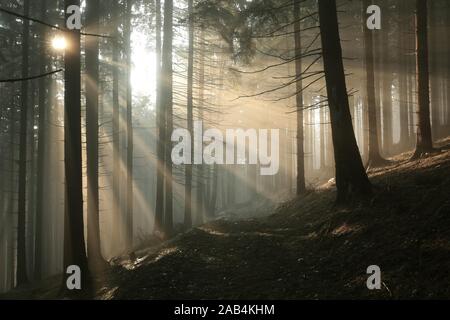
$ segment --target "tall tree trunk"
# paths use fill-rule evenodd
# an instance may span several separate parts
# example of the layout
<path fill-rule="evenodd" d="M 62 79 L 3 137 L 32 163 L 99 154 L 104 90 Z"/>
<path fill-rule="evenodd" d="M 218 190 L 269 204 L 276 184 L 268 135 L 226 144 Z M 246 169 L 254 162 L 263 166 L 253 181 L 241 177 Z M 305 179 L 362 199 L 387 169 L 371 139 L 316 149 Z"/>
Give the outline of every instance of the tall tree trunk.
<path fill-rule="evenodd" d="M 5 156 L 9 150 L 8 149 L 7 135 L 10 129 L 8 122 L 8 114 L 7 110 L 8 102 L 5 101 L 4 107 L 0 108 L 1 116 L 2 118 L 0 122 L 1 126 L 0 143 L 0 174 L 2 178 L 0 181 L 0 218 L 2 223 L 0 226 L 0 257 L 2 257 L 0 264 L 0 290 L 5 291 L 9 289 L 7 286 L 8 276 L 8 260 L 7 251 L 8 219 L 8 213 L 6 209 L 8 189 L 8 181 L 7 160 Z M 1 96 L 5 96 L 6 91 L 12 97 L 10 89 L 3 87 L 0 91 Z M 10 158 L 11 154 L 9 154 Z"/>
<path fill-rule="evenodd" d="M 342 52 L 339 35 L 336 2 L 335 0 L 319 0 L 319 17 L 325 75 L 326 80 L 328 100 L 330 112 L 336 169 L 337 202 L 342 203 L 348 201 L 350 195 L 354 193 L 362 195 L 367 195 L 371 194 L 372 188 L 363 165 L 354 134 L 350 112 L 342 57 Z"/>
<path fill-rule="evenodd" d="M 396 151 L 403 151 L 409 143 L 409 126 L 408 101 L 407 83 L 408 69 L 408 62 L 406 55 L 408 44 L 406 40 L 407 34 L 407 26 L 403 16 L 406 10 L 406 6 L 404 0 L 401 0 L 398 9 L 398 45 L 399 49 L 397 55 L 400 60 L 399 65 L 399 92 L 400 124 L 400 140 L 399 144 L 401 149 Z"/>
<path fill-rule="evenodd" d="M 363 23 L 364 42 L 365 58 L 366 84 L 366 102 L 368 113 L 368 130 L 369 134 L 368 145 L 368 167 L 376 167 L 381 165 L 386 161 L 380 156 L 379 141 L 377 120 L 377 110 L 375 92 L 375 84 L 373 46 L 373 36 L 372 31 L 368 29 L 364 20 Z M 362 8 L 362 16 L 365 17 L 365 11 L 372 1 L 368 0 L 364 0 Z"/>
<path fill-rule="evenodd" d="M 19 286 L 28 282 L 26 251 L 26 191 L 27 169 L 27 154 L 28 102 L 28 81 L 21 81 L 21 99 L 20 122 L 19 160 L 19 177 L 18 200 L 18 214 L 17 249 L 17 260 L 16 285 Z M 29 20 L 23 18 L 22 43 L 22 77 L 25 78 L 28 76 L 29 60 L 28 54 L 29 38 Z M 24 0 L 24 15 L 29 17 L 29 8 L 30 4 L 29 0 Z"/>
<path fill-rule="evenodd" d="M 165 235 L 169 238 L 173 232 L 173 195 L 172 186 L 173 182 L 172 171 L 172 165 L 171 154 L 172 150 L 171 145 L 171 135 L 173 128 L 173 68 L 172 64 L 173 56 L 173 0 L 166 0 L 164 7 L 164 36 L 162 54 L 163 59 L 162 60 L 162 106 L 166 115 L 166 126 L 165 143 L 166 147 L 165 152 L 165 204 L 164 227 Z"/>
<path fill-rule="evenodd" d="M 81 92 L 80 69 L 81 65 L 80 52 L 80 34 L 79 30 L 73 30 L 65 33 L 67 41 L 70 44 L 65 51 L 65 67 L 64 124 L 64 131 L 65 185 L 66 190 L 65 197 L 64 242 L 64 246 L 63 289 L 66 290 L 66 283 L 68 275 L 66 271 L 69 266 L 74 265 L 78 266 L 81 270 L 82 283 L 82 293 L 88 291 L 90 283 L 89 278 L 89 272 L 86 255 L 85 244 L 83 214 L 82 177 L 82 154 L 81 131 Z M 65 0 L 65 8 L 74 5 L 80 6 L 80 0 Z M 81 293 L 81 292 L 67 291 L 68 294 L 76 296 Z M 66 20 L 71 14 L 66 14 Z"/>
<path fill-rule="evenodd" d="M 382 36 L 381 42 L 383 47 L 382 50 L 382 68 L 381 72 L 382 86 L 382 98 L 383 130 L 383 150 L 386 155 L 390 156 L 392 152 L 393 137 L 392 116 L 392 75 L 393 69 L 391 63 L 391 51 L 383 48 L 390 46 L 389 41 L 390 41 L 389 32 L 390 28 L 389 11 L 389 1 L 386 1 L 387 8 L 383 11 L 385 19 L 383 29 L 381 30 Z"/>
<path fill-rule="evenodd" d="M 123 216 L 121 210 L 120 184 L 121 184 L 120 174 L 121 168 L 120 145 L 120 114 L 119 87 L 119 47 L 118 38 L 120 37 L 119 30 L 119 4 L 114 0 L 113 9 L 113 21 L 115 37 L 113 41 L 112 56 L 113 81 L 112 88 L 112 109 L 113 151 L 113 205 L 113 234 L 117 242 L 122 240 L 121 236 L 122 220 Z"/>
<path fill-rule="evenodd" d="M 306 191 L 305 170 L 304 138 L 303 109 L 304 105 L 303 96 L 303 87 L 301 77 L 302 77 L 301 38 L 300 32 L 301 28 L 300 19 L 300 2 L 296 0 L 293 0 L 294 4 L 294 28 L 295 54 L 296 58 L 295 63 L 296 75 L 297 79 L 296 86 L 297 95 L 296 93 L 297 137 L 297 196 Z"/>
<path fill-rule="evenodd" d="M 37 150 L 38 154 L 37 159 L 37 174 L 36 197 L 35 240 L 35 254 L 34 258 L 35 262 L 34 275 L 35 280 L 39 280 L 42 279 L 42 256 L 43 252 L 42 247 L 42 243 L 44 206 L 45 169 L 45 158 L 47 142 L 47 91 L 46 87 L 49 83 L 46 78 L 40 78 L 38 86 L 39 97 L 38 106 L 38 143 Z M 39 34 L 41 42 L 40 47 L 40 74 L 45 73 L 48 64 L 48 60 L 46 57 L 46 48 L 44 40 L 47 35 L 47 27 L 42 25 L 40 28 L 40 34 Z M 41 0 L 40 8 L 41 6 L 40 17 L 42 21 L 46 21 L 47 15 L 47 0 Z"/>
<path fill-rule="evenodd" d="M 14 274 L 15 274 L 14 265 L 15 258 L 14 253 L 15 234 L 14 230 L 16 229 L 13 212 L 15 211 L 16 195 L 13 191 L 16 188 L 14 172 L 15 168 L 16 146 L 17 142 L 15 137 L 17 128 L 16 121 L 17 108 L 14 100 L 14 95 L 11 95 L 10 110 L 9 144 L 11 148 L 9 148 L 11 157 L 9 162 L 8 175 L 9 188 L 10 194 L 8 204 L 7 213 L 8 219 L 7 224 L 8 228 L 7 243 L 7 261 L 9 262 L 7 266 L 7 287 L 10 288 L 14 287 L 15 283 L 15 279 Z M 13 86 L 13 93 L 15 90 L 15 86 Z"/>
<path fill-rule="evenodd" d="M 449 91 L 450 83 L 450 54 L 447 54 L 446 65 L 446 80 L 445 78 L 446 90 L 445 88 L 446 97 L 445 102 L 446 106 L 445 110 L 446 112 L 445 123 L 446 121 L 445 135 L 446 135 L 450 134 L 450 89 Z M 446 13 L 445 18 L 447 22 L 447 24 L 450 20 L 450 10 L 447 10 Z M 447 53 L 450 53 L 450 41 L 447 41 Z"/>
<path fill-rule="evenodd" d="M 433 147 L 430 117 L 430 96 L 429 87 L 428 34 L 428 19 L 427 0 L 416 0 L 416 50 L 418 86 L 418 118 L 417 141 L 416 150 L 413 158 L 417 158 L 429 152 L 433 152 Z"/>
<path fill-rule="evenodd" d="M 101 250 L 99 212 L 99 163 L 98 159 L 99 153 L 99 115 L 98 111 L 99 103 L 99 42 L 98 37 L 86 37 L 85 43 L 86 65 L 86 79 L 85 83 L 86 101 L 86 126 L 87 160 L 87 247 L 89 263 L 92 268 L 102 267 L 105 262 L 102 256 Z M 89 0 L 86 5 L 86 22 L 89 33 L 99 34 L 99 23 L 98 16 L 100 11 L 99 4 L 99 0 Z"/>
<path fill-rule="evenodd" d="M 409 134 L 408 147 L 411 148 L 415 143 L 416 135 L 414 126 L 415 124 L 415 114 L 416 104 L 415 106 L 416 101 L 415 96 L 416 98 L 416 83 L 417 78 L 416 71 L 415 58 L 408 60 L 407 68 L 407 73 L 409 76 L 407 77 L 408 87 L 408 111 L 410 122 L 409 130 Z M 410 47 L 415 47 L 412 43 L 414 41 L 409 41 Z"/>
<path fill-rule="evenodd" d="M 383 135 L 382 126 L 382 94 L 383 94 L 382 90 L 383 58 L 383 49 L 382 36 L 381 32 L 376 32 L 373 38 L 375 56 L 374 60 L 375 74 L 375 93 L 376 97 L 375 104 L 379 108 L 376 108 L 376 119 L 380 119 L 380 121 L 377 121 L 377 134 L 379 138 L 379 145 L 382 146 L 382 133 Z"/>
<path fill-rule="evenodd" d="M 27 274 L 33 275 L 34 271 L 34 232 L 35 220 L 36 198 L 36 140 L 34 130 L 35 132 L 35 107 L 37 103 L 36 98 L 37 96 L 36 81 L 32 81 L 30 84 L 28 106 L 29 106 L 28 123 L 28 127 L 27 132 L 29 135 L 30 140 L 27 144 L 27 186 L 26 197 L 27 201 L 26 218 L 26 236 Z M 31 64 L 30 72 L 36 75 L 39 71 L 38 61 L 39 63 L 39 56 L 37 55 L 31 60 Z M 33 42 L 32 46 L 30 46 L 30 52 L 38 52 L 36 42 Z"/>
<path fill-rule="evenodd" d="M 164 201 L 164 178 L 165 174 L 164 170 L 165 162 L 165 142 L 164 144 L 165 136 L 165 115 L 162 102 L 163 93 L 162 91 L 163 87 L 162 83 L 163 79 L 161 73 L 161 56 L 162 38 L 161 29 L 162 25 L 161 6 L 161 0 L 155 0 L 156 20 L 156 47 L 155 51 L 156 55 L 156 81 L 157 85 L 156 102 L 157 141 L 157 175 L 156 190 L 154 231 L 159 233 L 163 231 Z"/>
<path fill-rule="evenodd" d="M 326 126 L 325 121 L 325 106 L 322 105 L 320 108 L 320 166 L 321 170 L 326 168 L 325 157 L 326 148 L 325 141 L 325 130 Z"/>
<path fill-rule="evenodd" d="M 205 97 L 204 93 L 205 81 L 205 42 L 206 44 L 204 26 L 202 26 L 200 32 L 199 65 L 199 74 L 198 76 L 199 80 L 198 113 L 198 121 L 204 121 L 204 105 Z M 205 188 L 205 166 L 202 164 L 198 165 L 197 178 L 197 184 L 196 201 L 197 205 L 196 210 L 196 219 L 195 224 L 198 225 L 203 224 L 204 220 L 205 210 L 205 201 L 206 197 L 204 196 Z M 197 141 L 197 143 L 201 143 L 203 146 L 203 141 Z M 203 132 L 201 132 L 201 136 L 203 136 Z"/>
<path fill-rule="evenodd" d="M 188 0 L 189 41 L 188 66 L 187 95 L 187 128 L 190 134 L 193 138 L 193 93 L 194 71 L 194 22 L 193 0 Z M 194 150 L 192 138 L 191 139 L 191 145 L 190 164 L 186 164 L 185 191 L 185 205 L 184 228 L 189 230 L 192 226 L 192 173 L 193 155 L 192 150 Z"/>
<path fill-rule="evenodd" d="M 8 289 L 6 284 L 7 282 L 7 267 L 8 263 L 7 258 L 7 221 L 7 211 L 5 210 L 6 190 L 7 183 L 6 179 L 7 175 L 6 170 L 6 162 L 3 156 L 0 159 L 0 174 L 3 178 L 0 181 L 0 218 L 2 222 L 2 225 L 0 225 L 0 257 L 2 257 L 0 264 L 0 290 L 5 291 Z M 2 134 L 1 138 L 0 147 L 1 156 L 5 154 L 7 149 L 3 141 L 4 136 Z M 4 132 L 4 128 L 2 128 L 2 132 Z"/>
<path fill-rule="evenodd" d="M 441 70 L 444 69 L 439 66 L 443 64 L 439 61 L 440 56 L 439 52 L 441 47 L 439 35 L 439 19 L 437 1 L 431 1 L 429 10 L 430 20 L 430 53 L 431 51 L 430 60 L 430 73 L 431 107 L 431 124 L 432 136 L 439 140 L 440 130 L 440 122 L 441 96 L 440 90 Z"/>
<path fill-rule="evenodd" d="M 126 240 L 127 248 L 131 248 L 133 245 L 133 175 L 133 127 L 132 97 L 131 76 L 132 63 L 131 54 L 132 54 L 131 47 L 131 28 L 132 0 L 127 0 L 126 7 L 126 24 L 125 28 L 127 68 L 127 94 L 126 98 L 127 122 L 126 126 L 127 140 L 127 197 L 126 224 L 127 228 L 126 233 Z"/>
<path fill-rule="evenodd" d="M 287 172 L 288 176 L 287 177 L 288 181 L 287 182 L 288 184 L 289 196 L 293 195 L 293 184 L 294 186 L 293 175 L 293 137 L 292 132 L 293 130 L 292 125 L 290 120 L 289 122 L 289 126 L 287 132 L 288 137 L 287 154 Z M 265 186 L 264 181 L 265 181 L 264 177 L 261 178 L 262 182 L 262 187 L 264 193 L 265 191 Z"/>

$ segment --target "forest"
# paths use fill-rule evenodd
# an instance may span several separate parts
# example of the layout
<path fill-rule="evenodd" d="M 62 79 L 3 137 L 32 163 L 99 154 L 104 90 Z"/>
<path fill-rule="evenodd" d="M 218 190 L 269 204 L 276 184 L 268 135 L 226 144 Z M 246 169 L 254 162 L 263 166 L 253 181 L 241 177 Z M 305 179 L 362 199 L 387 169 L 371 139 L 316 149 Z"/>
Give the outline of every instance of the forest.
<path fill-rule="evenodd" d="M 450 2 L 441 0 L 0 0 L 0 299 L 358 299 L 449 298 L 450 243 Z M 371 269 L 381 274 L 371 287 Z"/>

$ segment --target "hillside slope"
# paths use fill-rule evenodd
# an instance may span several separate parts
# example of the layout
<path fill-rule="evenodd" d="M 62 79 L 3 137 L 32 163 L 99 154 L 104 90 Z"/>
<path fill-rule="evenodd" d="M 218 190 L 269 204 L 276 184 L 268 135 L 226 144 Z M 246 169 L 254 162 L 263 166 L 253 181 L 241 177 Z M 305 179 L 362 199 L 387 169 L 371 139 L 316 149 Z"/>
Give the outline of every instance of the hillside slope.
<path fill-rule="evenodd" d="M 334 206 L 335 191 L 331 185 L 281 205 L 271 216 L 242 220 L 217 220 L 178 236 L 170 241 L 158 244 L 136 252 L 132 262 L 128 256 L 115 259 L 112 269 L 97 278 L 97 299 L 315 299 L 372 298 L 391 299 L 414 298 L 450 298 L 450 195 L 450 152 L 447 148 L 442 153 L 413 162 L 409 161 L 410 153 L 393 159 L 392 165 L 370 172 L 375 189 L 374 196 L 364 201 L 357 201 L 345 207 Z M 1 298 L 57 298 L 61 281 L 59 276 L 14 290 Z M 383 286 L 381 290 L 369 291 L 366 286 L 368 265 L 377 265 L 381 267 Z"/>
<path fill-rule="evenodd" d="M 410 154 L 397 157 L 391 166 L 370 172 L 375 188 L 374 198 L 363 201 L 357 201 L 346 207 L 334 207 L 335 194 L 331 187 L 325 188 L 289 202 L 278 208 L 274 214 L 266 218 L 231 221 L 218 220 L 179 236 L 175 239 L 160 246 L 138 252 L 136 261 L 123 260 L 110 276 L 109 283 L 101 291 L 99 299 L 230 299 L 379 298 L 450 298 L 450 195 L 450 152 L 444 150 L 441 154 L 413 162 L 408 161 Z M 383 287 L 380 291 L 369 291 L 366 286 L 366 270 L 369 265 L 381 266 Z"/>

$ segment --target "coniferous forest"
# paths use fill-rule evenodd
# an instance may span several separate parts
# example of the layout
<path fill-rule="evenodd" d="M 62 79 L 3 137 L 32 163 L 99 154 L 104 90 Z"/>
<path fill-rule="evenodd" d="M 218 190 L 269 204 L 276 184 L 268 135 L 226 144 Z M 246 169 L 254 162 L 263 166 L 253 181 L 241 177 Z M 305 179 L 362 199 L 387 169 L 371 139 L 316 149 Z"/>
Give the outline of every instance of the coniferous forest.
<path fill-rule="evenodd" d="M 0 0 L 0 299 L 301 299 L 450 299 L 450 279 L 450 2 L 443 0 Z"/>

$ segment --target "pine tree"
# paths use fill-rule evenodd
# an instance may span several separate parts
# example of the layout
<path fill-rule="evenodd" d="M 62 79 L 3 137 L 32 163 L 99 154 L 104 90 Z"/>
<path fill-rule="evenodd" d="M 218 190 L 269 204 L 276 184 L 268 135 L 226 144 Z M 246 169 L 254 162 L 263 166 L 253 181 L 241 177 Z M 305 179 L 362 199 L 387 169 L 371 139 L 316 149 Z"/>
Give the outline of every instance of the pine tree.
<path fill-rule="evenodd" d="M 350 112 L 344 71 L 338 25 L 336 2 L 335 0 L 319 0 L 319 17 L 324 67 L 327 89 L 328 101 L 330 113 L 336 170 L 337 202 L 342 203 L 347 202 L 352 194 L 370 195 L 372 191 L 372 187 L 365 171 L 355 138 Z"/>
<path fill-rule="evenodd" d="M 416 55 L 418 95 L 418 114 L 417 143 L 413 160 L 420 157 L 427 153 L 434 152 L 433 146 L 430 117 L 430 97 L 429 74 L 429 63 L 428 40 L 428 0 L 416 0 Z"/>
<path fill-rule="evenodd" d="M 83 212 L 82 179 L 82 154 L 81 131 L 81 82 L 80 31 L 75 29 L 65 33 L 66 40 L 70 45 L 66 48 L 64 58 L 65 69 L 64 120 L 64 141 L 65 187 L 64 245 L 63 290 L 66 291 L 66 283 L 68 274 L 66 272 L 67 268 L 72 265 L 78 266 L 81 270 L 82 284 L 82 292 L 71 291 L 67 291 L 68 295 L 78 296 L 79 294 L 89 292 L 90 286 L 90 278 L 85 247 Z M 80 5 L 80 0 L 65 0 L 65 9 L 72 5 Z M 71 15 L 66 12 L 66 20 Z"/>
<path fill-rule="evenodd" d="M 27 170 L 27 153 L 28 121 L 28 81 L 21 81 L 21 99 L 20 122 L 19 158 L 18 210 L 17 252 L 17 260 L 16 285 L 19 286 L 28 282 L 26 251 L 26 192 Z M 29 25 L 29 20 L 25 19 L 23 21 L 22 38 L 22 78 L 28 77 L 29 59 L 28 55 L 29 45 L 29 38 L 30 34 Z M 24 15 L 29 16 L 30 3 L 29 0 L 24 0 Z"/>

